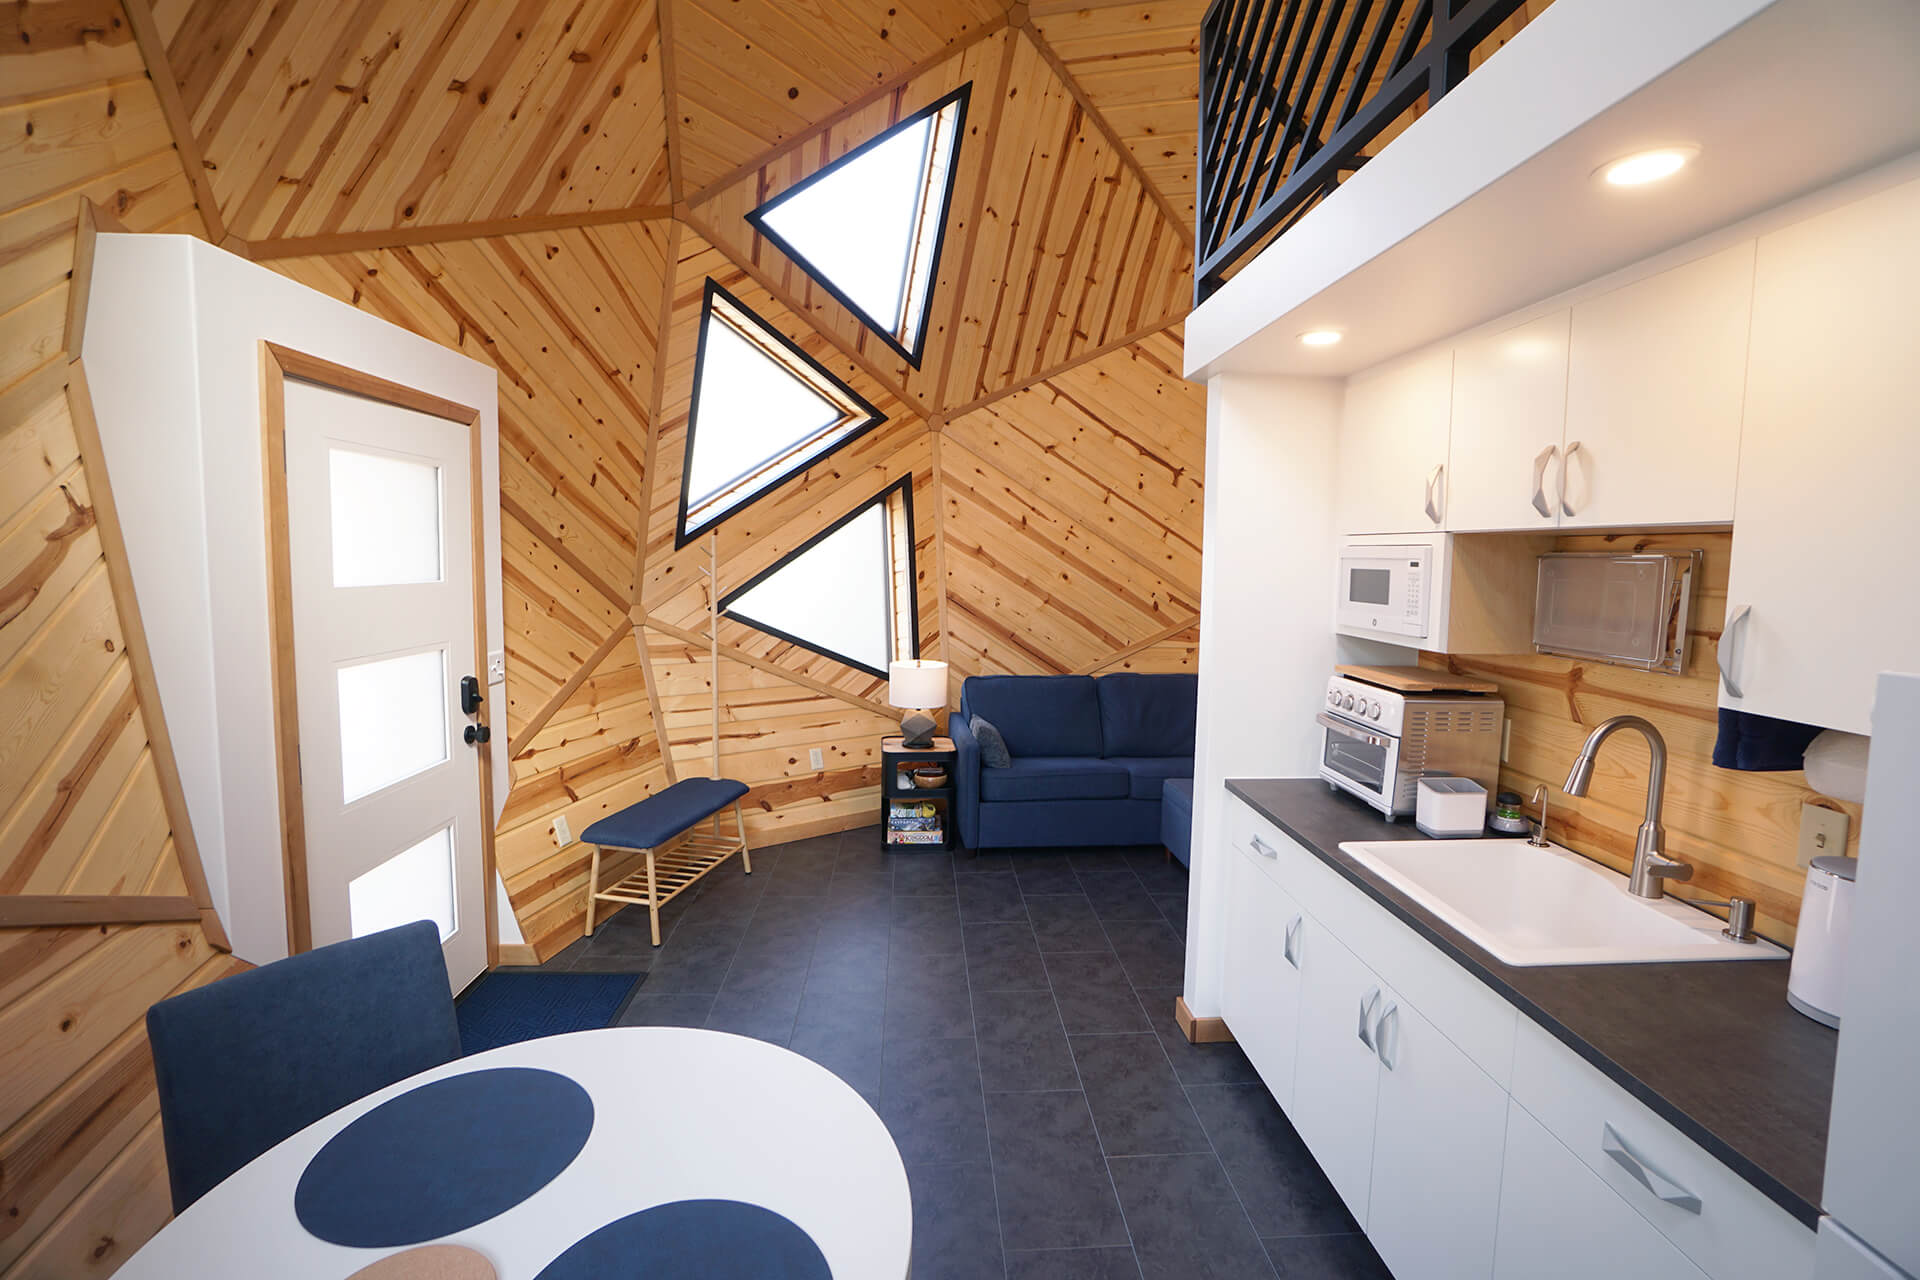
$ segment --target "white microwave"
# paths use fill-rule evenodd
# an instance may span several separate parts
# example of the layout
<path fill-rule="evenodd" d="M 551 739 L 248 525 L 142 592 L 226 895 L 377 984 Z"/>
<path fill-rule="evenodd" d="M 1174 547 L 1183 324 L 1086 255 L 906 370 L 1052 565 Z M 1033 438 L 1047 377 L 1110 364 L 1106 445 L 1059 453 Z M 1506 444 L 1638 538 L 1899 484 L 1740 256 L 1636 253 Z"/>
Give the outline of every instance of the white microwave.
<path fill-rule="evenodd" d="M 1425 640 L 1429 636 L 1434 586 L 1435 546 L 1428 542 L 1368 544 L 1350 543 L 1343 547 L 1339 555 L 1336 615 L 1336 626 L 1345 633 L 1377 636 L 1402 643 Z"/>

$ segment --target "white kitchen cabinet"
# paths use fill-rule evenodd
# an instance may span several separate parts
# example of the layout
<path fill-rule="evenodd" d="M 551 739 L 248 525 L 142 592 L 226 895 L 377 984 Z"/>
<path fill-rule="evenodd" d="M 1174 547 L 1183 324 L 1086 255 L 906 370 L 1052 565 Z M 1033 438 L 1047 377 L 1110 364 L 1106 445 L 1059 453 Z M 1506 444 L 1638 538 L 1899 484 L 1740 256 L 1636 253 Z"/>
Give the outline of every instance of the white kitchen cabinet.
<path fill-rule="evenodd" d="M 1295 947 L 1302 973 L 1291 1121 L 1357 1221 L 1366 1227 L 1380 1067 L 1372 1046 L 1373 1025 L 1390 996 L 1374 973 L 1310 915 L 1299 931 Z"/>
<path fill-rule="evenodd" d="M 1509 1108 L 1497 1235 L 1492 1272 L 1493 1280 L 1623 1280 L 1705 1280 L 1705 1275 L 1515 1101 Z"/>
<path fill-rule="evenodd" d="M 1754 244 L 1748 241 L 1577 304 L 1572 308 L 1560 503 L 1561 527 L 1597 527 L 1656 524 L 1723 524 L 1733 521 L 1753 284 Z"/>
<path fill-rule="evenodd" d="M 1723 706 L 1867 734 L 1875 680 L 1880 671 L 1920 671 L 1920 578 L 1911 561 L 1920 531 L 1920 419 L 1920 359 L 1916 359 L 1914 305 L 1920 289 L 1920 183 L 1907 183 L 1759 238 L 1751 345 L 1725 628 L 1720 643 Z"/>
<path fill-rule="evenodd" d="M 1510 329 L 1459 343 L 1453 353 L 1452 406 L 1447 476 L 1448 504 L 1446 527 L 1458 531 L 1531 530 L 1557 528 L 1566 407 L 1570 312 L 1563 309 Z"/>
<path fill-rule="evenodd" d="M 1222 998 L 1224 1020 L 1276 1100 L 1285 1108 L 1292 1098 L 1301 975 L 1293 960 L 1305 914 L 1279 885 L 1249 860 L 1257 855 L 1222 844 L 1221 856 L 1229 871 L 1230 892 L 1228 946 Z"/>
<path fill-rule="evenodd" d="M 1379 1017 L 1376 1036 L 1381 1064 L 1366 1231 L 1382 1258 L 1396 1275 L 1423 1280 L 1484 1280 L 1492 1270 L 1508 1111 L 1508 1094 L 1414 1008 L 1392 994 Z"/>
<path fill-rule="evenodd" d="M 1441 529 L 1445 518 L 1453 355 L 1449 348 L 1426 351 L 1355 376 L 1348 382 L 1339 436 L 1335 486 L 1339 528 L 1345 534 L 1400 534 Z"/>

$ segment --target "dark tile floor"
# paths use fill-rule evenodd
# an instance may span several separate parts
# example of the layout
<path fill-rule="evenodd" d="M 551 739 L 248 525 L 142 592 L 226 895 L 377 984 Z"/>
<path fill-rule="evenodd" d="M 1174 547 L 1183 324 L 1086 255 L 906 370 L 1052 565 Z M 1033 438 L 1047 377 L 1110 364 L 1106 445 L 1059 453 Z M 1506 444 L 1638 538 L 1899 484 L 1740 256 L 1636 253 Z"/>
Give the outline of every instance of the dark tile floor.
<path fill-rule="evenodd" d="M 705 1026 L 754 1036 L 793 1048 L 834 1071 L 871 1101 L 892 1132 L 909 1171 L 915 1218 L 914 1280 L 1110 1280 L 1121 1277 L 1379 1280 L 1388 1274 L 1237 1046 L 1188 1044 L 1172 1018 L 1184 967 L 1186 873 L 1156 848 L 982 854 L 886 853 L 868 828 L 755 851 L 751 878 L 729 863 L 663 912 L 664 946 L 652 949 L 643 910 L 625 910 L 548 964 L 569 971 L 648 971 L 621 1020 L 627 1024 Z"/>

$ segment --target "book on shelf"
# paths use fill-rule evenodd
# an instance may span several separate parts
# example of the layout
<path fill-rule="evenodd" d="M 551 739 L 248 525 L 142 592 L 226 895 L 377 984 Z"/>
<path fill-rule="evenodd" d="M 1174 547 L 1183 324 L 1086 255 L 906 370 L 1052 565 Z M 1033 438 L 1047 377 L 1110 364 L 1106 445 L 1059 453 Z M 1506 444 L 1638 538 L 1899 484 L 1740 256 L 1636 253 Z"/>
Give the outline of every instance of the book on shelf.
<path fill-rule="evenodd" d="M 937 829 L 930 830 L 889 830 L 886 838 L 888 843 L 906 845 L 934 845 L 944 843 L 944 832 Z"/>

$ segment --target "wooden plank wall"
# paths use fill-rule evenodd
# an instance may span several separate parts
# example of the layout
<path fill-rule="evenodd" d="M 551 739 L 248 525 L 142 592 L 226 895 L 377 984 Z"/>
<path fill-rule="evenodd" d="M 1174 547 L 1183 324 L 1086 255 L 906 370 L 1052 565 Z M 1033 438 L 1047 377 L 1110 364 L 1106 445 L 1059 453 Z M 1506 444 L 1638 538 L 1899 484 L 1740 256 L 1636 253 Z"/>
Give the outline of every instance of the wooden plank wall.
<path fill-rule="evenodd" d="M 144 689 L 137 623 L 119 608 L 119 545 L 85 457 L 93 438 L 69 401 L 71 284 L 82 196 L 136 230 L 199 232 L 204 224 L 129 27 L 117 5 L 34 2 L 0 14 L 0 473 L 0 895 L 0 911 L 22 920 L 49 894 L 105 895 L 84 909 L 103 917 L 188 898 L 196 874 L 181 859 L 192 840 L 169 817 L 170 768 Z M 0 927 L 0 1278 L 106 1276 L 171 1214 L 143 1013 L 154 1000 L 223 975 L 231 965 L 190 912 L 183 922 Z"/>
<path fill-rule="evenodd" d="M 1747 773 L 1717 769 L 1710 764 L 1717 726 L 1717 654 L 1725 613 L 1730 533 L 1694 531 L 1668 534 L 1570 535 L 1556 540 L 1560 550 L 1705 549 L 1704 589 L 1696 598 L 1688 670 L 1678 677 L 1547 655 L 1454 656 L 1422 654 L 1423 664 L 1497 681 L 1513 725 L 1510 756 L 1500 784 L 1530 798 L 1536 785 L 1550 785 L 1554 837 L 1624 872 L 1628 868 L 1644 807 L 1648 754 L 1638 734 L 1618 734 L 1600 752 L 1589 797 L 1574 799 L 1558 790 L 1584 739 L 1599 722 L 1615 714 L 1638 714 L 1653 722 L 1668 743 L 1669 761 L 1664 817 L 1670 853 L 1696 865 L 1694 879 L 1674 892 L 1699 897 L 1747 896 L 1756 900 L 1760 933 L 1791 945 L 1804 872 L 1797 864 L 1797 834 L 1802 803 L 1814 802 L 1850 813 L 1849 853 L 1857 853 L 1861 807 L 1821 796 L 1810 788 L 1803 772 Z"/>

